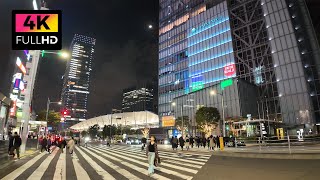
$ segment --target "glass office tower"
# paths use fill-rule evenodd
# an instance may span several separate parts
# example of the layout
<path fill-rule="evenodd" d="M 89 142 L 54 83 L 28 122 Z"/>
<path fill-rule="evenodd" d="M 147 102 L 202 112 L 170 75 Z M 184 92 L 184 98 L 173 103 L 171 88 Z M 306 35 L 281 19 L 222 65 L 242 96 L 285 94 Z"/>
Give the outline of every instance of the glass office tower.
<path fill-rule="evenodd" d="M 90 78 L 90 74 L 92 70 L 92 62 L 93 58 L 96 39 L 86 36 L 78 34 L 75 34 L 73 40 L 71 44 L 70 50 L 72 54 L 71 58 L 67 65 L 66 72 L 64 76 L 64 81 L 62 93 L 62 102 L 65 109 L 68 113 L 66 117 L 66 122 L 71 125 L 80 121 L 86 120 L 87 116 L 88 98 L 90 91 L 89 92 Z"/>
<path fill-rule="evenodd" d="M 176 117 L 183 115 L 188 115 L 192 125 L 195 126 L 194 114 L 199 107 L 206 106 L 216 107 L 222 112 L 221 95 L 210 96 L 210 91 L 222 92 L 221 83 L 228 79 L 232 79 L 232 85 L 223 89 L 226 118 L 237 118 L 246 117 L 249 113 L 254 118 L 280 122 L 292 127 L 306 129 L 313 131 L 316 124 L 320 122 L 319 109 L 319 81 L 318 77 L 319 71 L 319 48 L 306 5 L 304 0 L 251 0 L 245 1 L 227 0 L 223 1 L 219 0 L 204 1 L 200 0 L 191 0 L 180 1 L 160 0 L 159 60 L 159 113 L 160 117 L 172 115 Z M 183 113 L 179 108 L 170 106 L 173 101 L 183 107 Z"/>

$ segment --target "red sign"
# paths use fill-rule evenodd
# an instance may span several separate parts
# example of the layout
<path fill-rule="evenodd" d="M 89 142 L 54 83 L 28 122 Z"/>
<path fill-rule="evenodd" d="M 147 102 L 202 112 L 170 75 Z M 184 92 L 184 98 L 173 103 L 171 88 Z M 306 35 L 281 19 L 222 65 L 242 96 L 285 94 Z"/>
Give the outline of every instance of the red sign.
<path fill-rule="evenodd" d="M 230 76 L 234 75 L 236 71 L 236 69 L 235 64 L 229 64 L 231 65 L 226 65 L 224 68 L 224 72 L 225 76 L 229 77 Z"/>
<path fill-rule="evenodd" d="M 12 104 L 12 107 L 10 109 L 10 116 L 16 116 L 16 110 L 17 110 L 16 106 L 17 100 L 14 100 Z"/>

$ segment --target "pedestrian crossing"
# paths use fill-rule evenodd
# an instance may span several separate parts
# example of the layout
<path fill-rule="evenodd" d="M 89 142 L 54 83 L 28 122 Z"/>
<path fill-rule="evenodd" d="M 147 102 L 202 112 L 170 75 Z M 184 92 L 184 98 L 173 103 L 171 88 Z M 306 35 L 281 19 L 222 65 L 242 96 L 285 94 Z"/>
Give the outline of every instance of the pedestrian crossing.
<path fill-rule="evenodd" d="M 161 160 L 161 164 L 155 168 L 155 174 L 148 176 L 148 163 L 146 153 L 139 148 L 137 148 L 130 146 L 122 146 L 116 145 L 109 147 L 102 145 L 88 145 L 88 147 L 80 147 L 76 146 L 72 155 L 65 151 L 63 154 L 59 148 L 55 148 L 51 154 L 41 153 L 30 159 L 20 166 L 13 170 L 8 167 L 7 174 L 0 174 L 0 179 L 7 180 L 19 179 L 23 176 L 28 176 L 23 179 L 34 180 L 42 179 L 67 180 L 72 179 L 87 180 L 92 179 L 96 180 L 103 179 L 113 180 L 124 179 L 134 180 L 153 179 L 165 180 L 174 179 L 182 179 L 191 180 L 208 160 L 210 155 L 201 154 L 195 155 L 191 153 L 180 154 L 175 152 L 165 151 L 159 151 L 159 155 Z"/>

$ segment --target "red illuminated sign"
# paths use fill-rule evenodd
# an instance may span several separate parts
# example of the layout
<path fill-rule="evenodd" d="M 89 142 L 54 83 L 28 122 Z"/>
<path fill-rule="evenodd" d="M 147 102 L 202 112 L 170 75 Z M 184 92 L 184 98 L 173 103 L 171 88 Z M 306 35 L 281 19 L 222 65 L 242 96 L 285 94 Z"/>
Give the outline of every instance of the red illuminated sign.
<path fill-rule="evenodd" d="M 16 116 L 16 108 L 17 110 L 16 105 L 17 100 L 14 100 L 12 104 L 12 107 L 10 109 L 10 116 Z"/>
<path fill-rule="evenodd" d="M 22 72 L 24 74 L 26 74 L 26 69 L 24 65 L 22 63 L 19 57 L 17 57 L 16 64 Z"/>
<path fill-rule="evenodd" d="M 231 65 L 226 65 L 224 68 L 224 72 L 225 76 L 229 77 L 230 76 L 234 75 L 236 71 L 236 69 L 235 64 L 229 64 Z"/>

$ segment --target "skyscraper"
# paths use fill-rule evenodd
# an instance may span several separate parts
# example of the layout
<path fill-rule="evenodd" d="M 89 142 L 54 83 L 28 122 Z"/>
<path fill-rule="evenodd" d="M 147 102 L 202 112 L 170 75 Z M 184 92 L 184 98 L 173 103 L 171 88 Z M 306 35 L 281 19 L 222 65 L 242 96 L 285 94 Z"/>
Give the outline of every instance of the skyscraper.
<path fill-rule="evenodd" d="M 223 92 L 225 116 L 229 118 L 245 117 L 249 114 L 258 119 L 283 123 L 299 130 L 304 128 L 304 132 L 312 132 L 320 121 L 320 87 L 319 78 L 320 68 L 318 59 L 320 51 L 306 5 L 304 0 L 249 0 L 245 1 L 227 0 L 181 0 L 177 1 L 165 0 L 160 0 L 159 25 L 159 113 L 160 117 L 172 115 L 176 116 L 188 115 L 192 125 L 195 126 L 194 114 L 200 106 L 217 107 L 222 113 L 222 96 L 211 96 L 210 92 L 214 90 L 219 93 Z M 226 79 L 230 79 L 229 86 L 222 90 L 221 84 L 225 84 Z M 172 107 L 171 102 L 176 102 L 180 108 Z M 271 136 L 276 131 L 270 130 Z"/>
<path fill-rule="evenodd" d="M 143 111 L 148 111 L 155 112 L 154 101 L 154 92 L 153 85 L 151 84 L 145 84 L 141 86 L 136 86 L 129 88 L 123 90 L 122 110 L 122 112 L 126 112 Z"/>
<path fill-rule="evenodd" d="M 64 107 L 63 111 L 66 111 L 66 122 L 69 126 L 83 120 L 87 118 L 88 97 L 90 92 L 89 90 L 90 80 L 90 74 L 92 70 L 92 63 L 96 39 L 94 38 L 78 34 L 75 34 L 72 42 L 70 48 L 72 55 L 70 60 L 67 64 L 66 73 L 65 71 L 62 93 L 62 102 Z"/>

